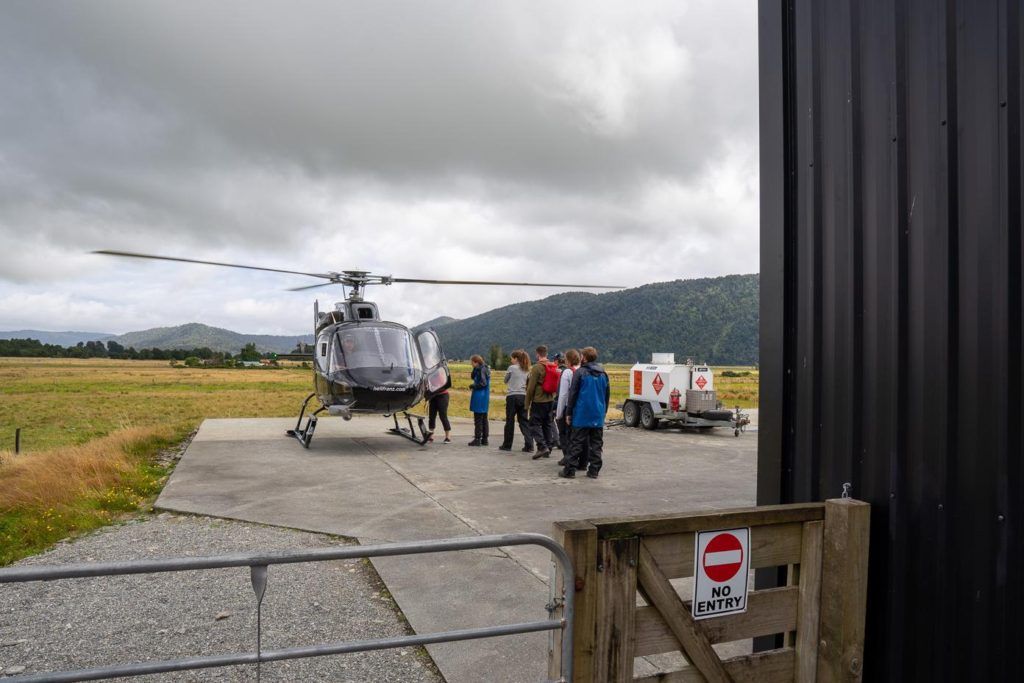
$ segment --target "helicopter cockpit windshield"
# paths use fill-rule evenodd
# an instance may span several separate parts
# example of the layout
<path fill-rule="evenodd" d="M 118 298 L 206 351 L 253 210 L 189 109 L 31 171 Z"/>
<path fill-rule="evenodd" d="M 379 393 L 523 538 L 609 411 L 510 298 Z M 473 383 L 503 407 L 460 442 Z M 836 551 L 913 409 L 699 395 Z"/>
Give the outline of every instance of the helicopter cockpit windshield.
<path fill-rule="evenodd" d="M 405 329 L 388 327 L 364 325 L 340 330 L 335 334 L 328 371 L 334 377 L 346 374 L 359 385 L 393 384 L 406 385 L 419 382 L 423 373 L 419 355 L 411 335 Z"/>

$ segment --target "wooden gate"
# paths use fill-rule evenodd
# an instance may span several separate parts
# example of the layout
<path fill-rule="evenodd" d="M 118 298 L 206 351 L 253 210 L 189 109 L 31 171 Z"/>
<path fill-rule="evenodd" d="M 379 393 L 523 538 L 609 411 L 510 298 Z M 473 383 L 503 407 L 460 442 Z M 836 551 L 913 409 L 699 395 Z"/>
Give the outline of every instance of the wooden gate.
<path fill-rule="evenodd" d="M 555 534 L 573 560 L 575 593 L 574 680 L 583 683 L 600 682 L 677 683 L 735 681 L 859 681 L 861 676 L 866 596 L 870 505 L 851 499 L 835 499 L 823 503 L 769 506 L 670 516 L 596 519 L 556 523 Z M 694 533 L 702 531 L 750 527 L 750 568 L 783 567 L 787 578 L 785 586 L 749 592 L 746 612 L 696 621 L 691 615 L 687 589 L 674 588 L 672 581 L 694 575 Z M 634 676 L 635 657 L 681 651 L 689 665 L 673 672 Z M 771 635 L 780 635 L 781 648 L 721 659 L 713 645 Z M 557 676 L 559 643 L 554 643 L 549 660 L 551 677 Z M 557 575 L 557 588 L 565 585 L 565 577 Z"/>

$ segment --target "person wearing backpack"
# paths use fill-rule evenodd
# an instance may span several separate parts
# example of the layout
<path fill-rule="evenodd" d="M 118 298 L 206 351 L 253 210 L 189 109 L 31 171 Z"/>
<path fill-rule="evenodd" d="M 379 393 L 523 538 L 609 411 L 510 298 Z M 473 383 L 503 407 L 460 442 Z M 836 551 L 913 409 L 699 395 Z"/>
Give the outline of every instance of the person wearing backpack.
<path fill-rule="evenodd" d="M 577 466 L 581 464 L 585 450 L 589 461 L 587 474 L 588 478 L 597 478 L 602 467 L 603 428 L 610 398 L 610 386 L 608 377 L 602 366 L 596 362 L 597 350 L 593 347 L 587 347 L 582 350 L 583 364 L 574 374 L 567 401 L 566 412 L 567 418 L 572 426 L 572 432 L 570 440 L 570 451 L 565 467 L 557 473 L 564 478 L 574 478 Z"/>
<path fill-rule="evenodd" d="M 488 419 L 490 384 L 490 371 L 481 355 L 472 355 L 471 360 L 473 367 L 471 375 L 471 387 L 470 410 L 474 416 L 474 439 L 467 444 L 470 446 L 485 446 L 488 442 Z"/>
<path fill-rule="evenodd" d="M 558 365 L 547 360 L 547 346 L 541 345 L 536 348 L 536 362 L 531 368 L 527 384 L 525 406 L 529 414 L 530 427 L 537 450 L 531 459 L 535 459 L 550 457 L 552 447 L 556 442 L 554 423 L 555 396 L 558 390 L 559 376 Z"/>

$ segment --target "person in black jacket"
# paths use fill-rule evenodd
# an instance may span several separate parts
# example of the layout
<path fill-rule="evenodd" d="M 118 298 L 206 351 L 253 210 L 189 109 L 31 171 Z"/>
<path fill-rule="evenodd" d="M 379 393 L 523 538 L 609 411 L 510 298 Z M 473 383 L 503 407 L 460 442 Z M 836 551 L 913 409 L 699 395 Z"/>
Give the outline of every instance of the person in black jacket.
<path fill-rule="evenodd" d="M 588 478 L 597 478 L 602 467 L 603 433 L 605 418 L 610 399 L 610 385 L 608 377 L 602 366 L 596 362 L 597 350 L 593 347 L 585 347 L 582 352 L 584 362 L 574 374 L 566 407 L 566 418 L 572 427 L 567 463 L 558 475 L 564 478 L 574 478 L 577 465 L 581 464 L 584 451 L 589 459 L 587 474 Z"/>

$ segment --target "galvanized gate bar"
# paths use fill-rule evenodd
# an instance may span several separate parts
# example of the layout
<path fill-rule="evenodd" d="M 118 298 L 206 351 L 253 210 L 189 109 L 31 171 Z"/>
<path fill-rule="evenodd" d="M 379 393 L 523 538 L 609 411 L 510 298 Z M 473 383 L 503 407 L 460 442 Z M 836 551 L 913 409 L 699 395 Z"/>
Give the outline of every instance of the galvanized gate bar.
<path fill-rule="evenodd" d="M 548 549 L 557 559 L 565 575 L 572 576 L 572 563 L 563 547 L 548 536 L 532 533 L 521 533 L 426 541 L 405 542 L 340 548 L 227 555 L 193 558 L 179 558 L 39 567 L 23 567 L 0 569 L 0 584 L 92 577 L 243 567 L 265 567 L 269 565 L 420 554 L 524 545 L 537 545 Z M 562 630 L 562 666 L 559 681 L 572 681 L 572 636 L 574 609 L 574 590 L 563 593 L 563 619 L 540 621 L 434 633 L 249 653 L 245 653 L 131 664 L 84 670 L 35 674 L 5 679 L 10 681 L 55 682 L 94 680 L 302 658 L 486 638 L 543 631 Z"/>
<path fill-rule="evenodd" d="M 517 624 L 442 632 L 420 635 L 346 642 L 342 643 L 265 651 L 259 656 L 255 653 L 241 653 L 122 665 L 82 670 L 38 674 L 2 679 L 18 683 L 65 683 L 174 672 L 228 666 L 253 664 L 304 658 L 425 645 L 446 642 L 452 642 L 562 629 L 560 621 L 539 621 Z"/>

